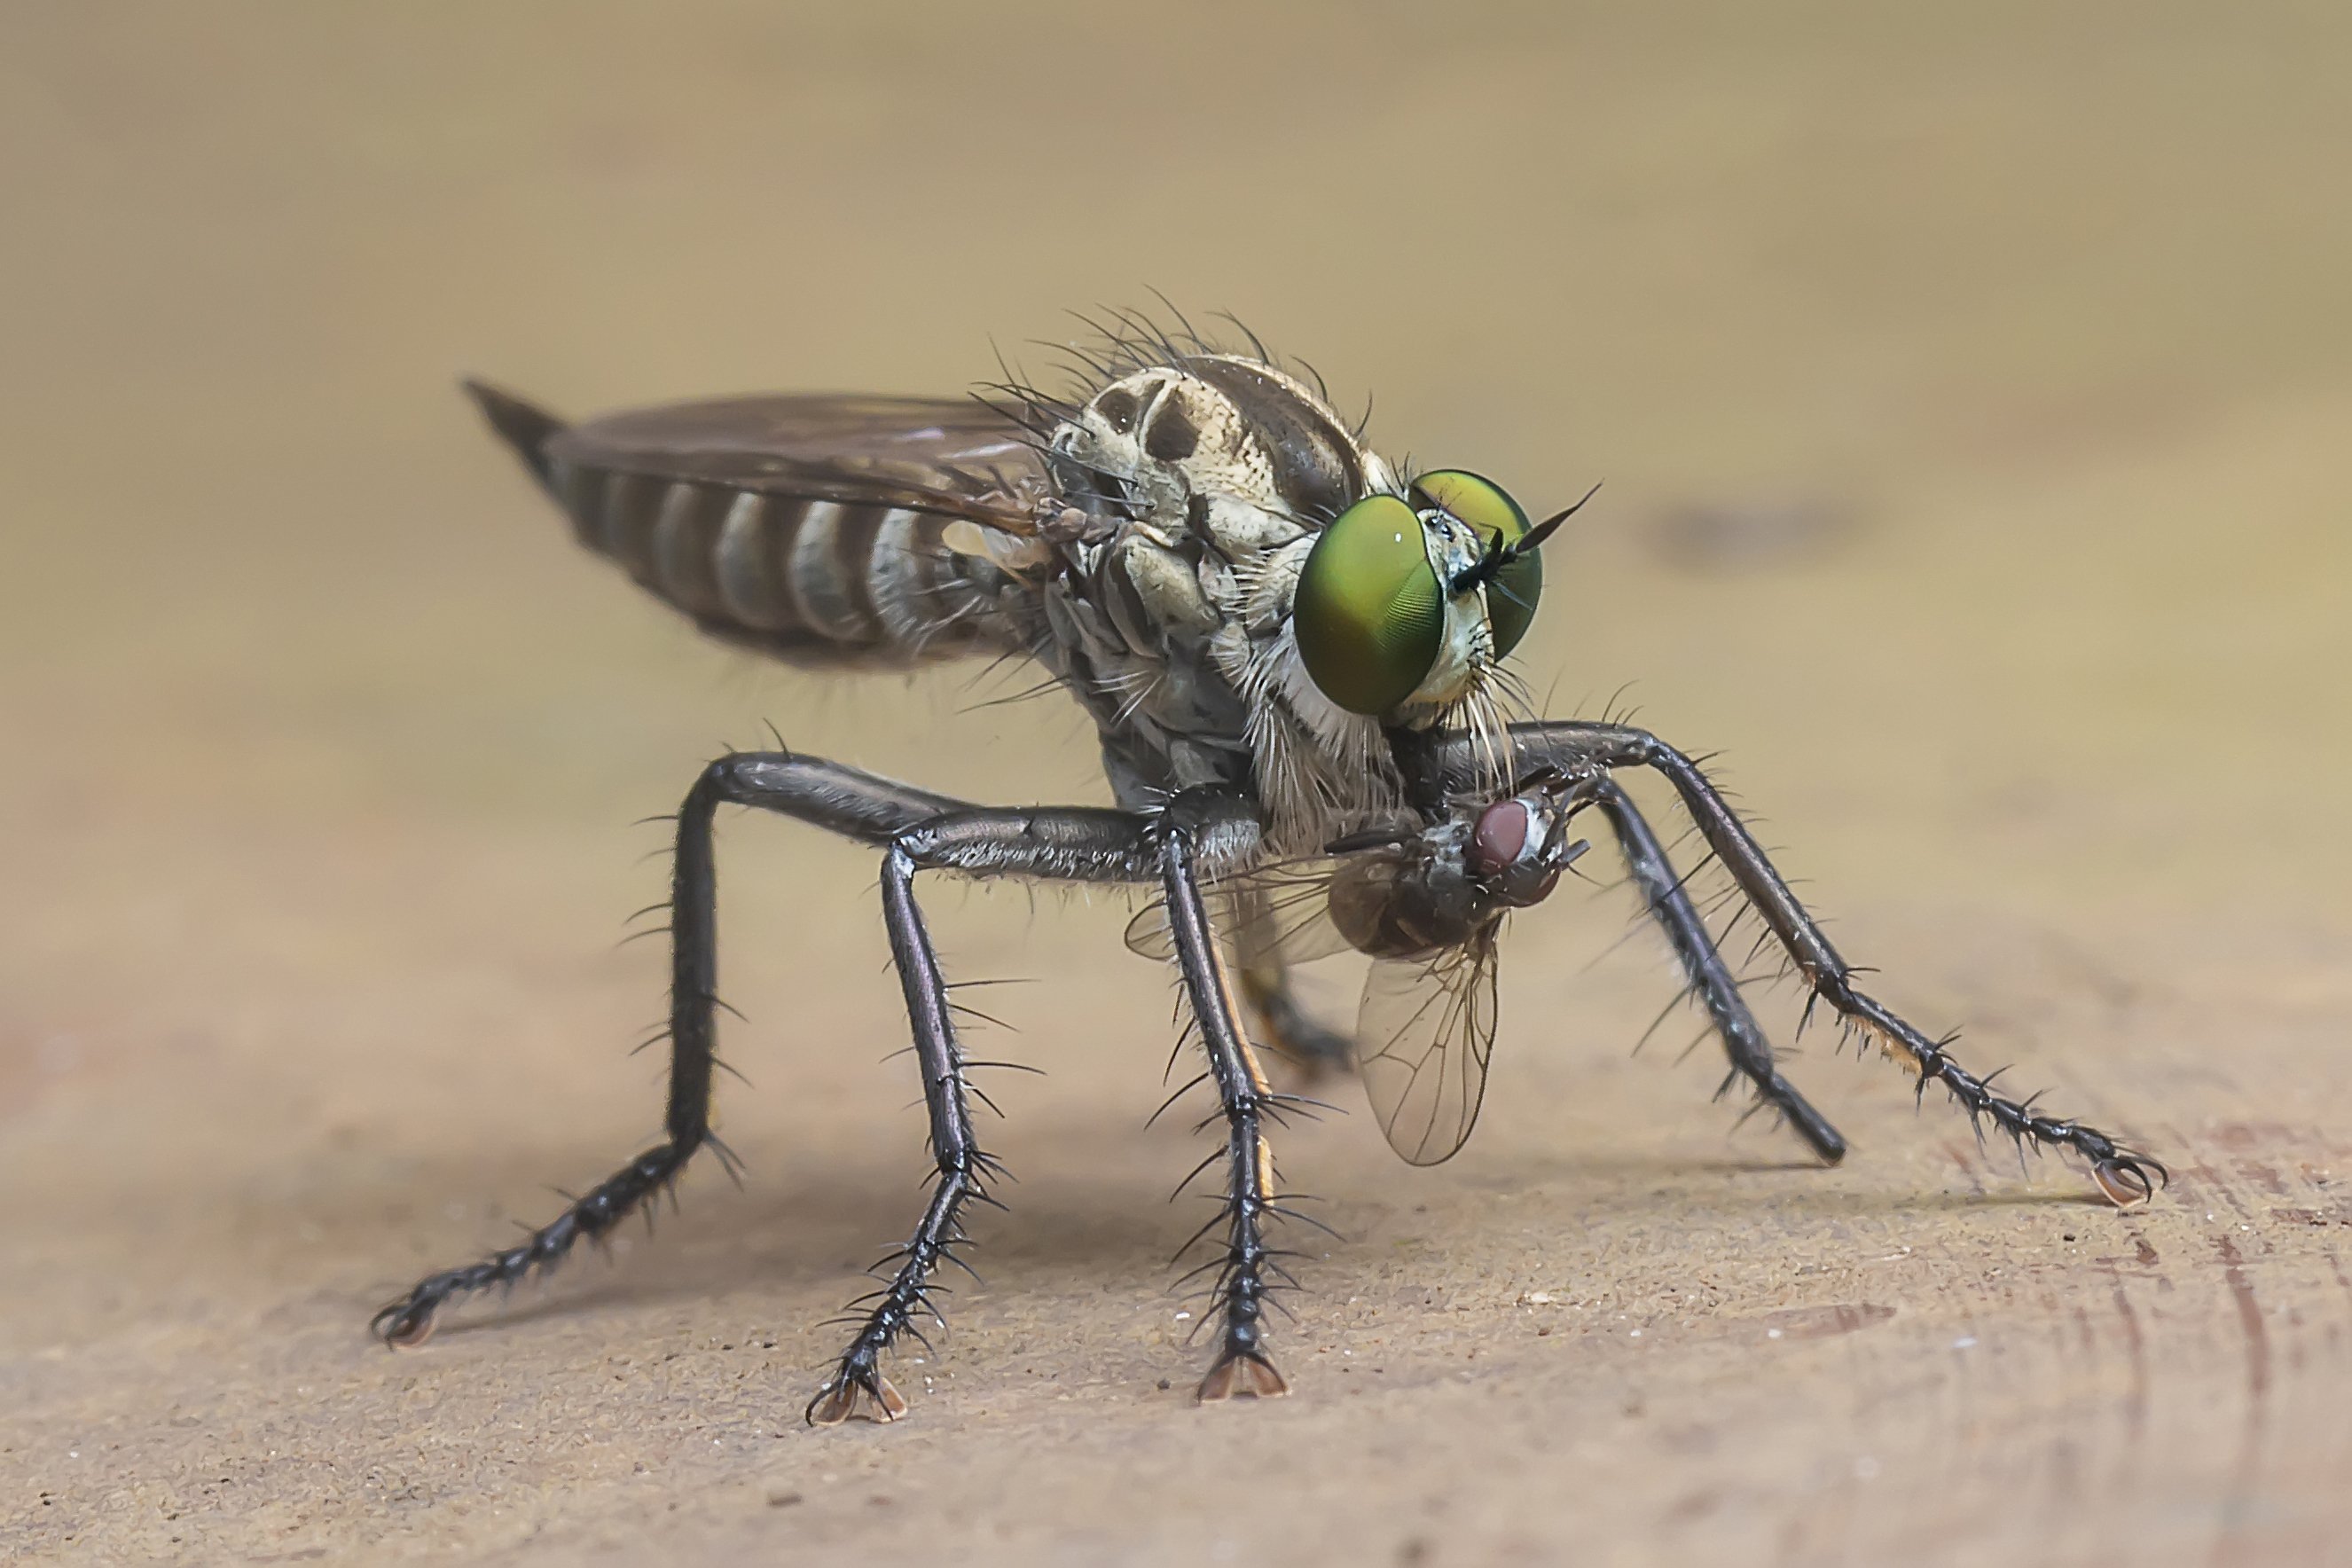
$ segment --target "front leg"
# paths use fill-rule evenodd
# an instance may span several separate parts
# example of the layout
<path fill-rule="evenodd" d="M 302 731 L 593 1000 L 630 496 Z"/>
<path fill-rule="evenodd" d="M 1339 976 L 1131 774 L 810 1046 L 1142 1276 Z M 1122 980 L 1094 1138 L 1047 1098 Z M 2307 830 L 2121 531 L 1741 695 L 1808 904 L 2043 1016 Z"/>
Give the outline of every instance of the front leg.
<path fill-rule="evenodd" d="M 1772 1048 L 1745 1002 L 1738 984 L 1666 853 L 1633 801 L 1612 779 L 1601 774 L 1590 783 L 1591 798 L 1611 824 L 1632 879 L 1642 893 L 1647 910 L 1664 932 L 1688 980 L 1685 996 L 1695 995 L 1703 1005 L 1733 1067 L 1717 1092 L 1719 1099 L 1742 1075 L 1749 1080 L 1760 1102 L 1776 1110 L 1825 1164 L 1836 1164 L 1845 1154 L 1844 1139 L 1780 1072 Z"/>
<path fill-rule="evenodd" d="M 919 1319 L 939 1319 L 930 1275 L 964 1238 L 961 1215 L 971 1199 L 992 1202 L 985 1184 L 1003 1169 L 976 1142 L 965 1071 L 946 982 L 912 888 L 918 870 L 944 869 L 973 875 L 1123 884 L 1147 880 L 1154 874 L 1148 820 L 1133 814 L 1084 807 L 959 809 L 896 833 L 886 847 L 881 877 L 886 922 L 909 1016 L 929 1122 L 929 1145 L 936 1169 L 930 1196 L 910 1238 L 895 1255 L 898 1265 L 884 1288 L 853 1307 L 871 1302 L 850 1345 L 803 1414 L 810 1425 L 831 1426 L 854 1417 L 890 1422 L 907 1413 L 907 1403 L 881 1370 L 882 1359 L 902 1334 L 923 1342 Z"/>
<path fill-rule="evenodd" d="M 1692 760 L 1646 731 L 1622 725 L 1559 721 L 1511 726 L 1516 764 L 1523 771 L 1545 766 L 1590 774 L 1634 766 L 1658 772 L 1675 788 L 1704 837 L 1821 1002 L 1877 1042 L 1884 1053 L 1914 1070 L 1921 1095 L 1929 1082 L 1940 1083 L 1979 1127 L 1987 1120 L 2019 1142 L 2074 1152 L 2085 1161 L 2103 1194 L 2120 1207 L 2148 1200 L 2168 1173 L 2160 1163 L 2079 1121 L 2050 1116 L 1991 1090 L 1989 1079 L 1963 1069 L 1949 1051 L 1949 1038 L 1932 1039 L 1853 984 L 1853 972 L 1770 863 L 1744 824 Z M 1463 742 L 1446 742 L 1431 748 L 1420 761 L 1435 781 L 1465 788 L 1476 781 L 1478 760 Z"/>

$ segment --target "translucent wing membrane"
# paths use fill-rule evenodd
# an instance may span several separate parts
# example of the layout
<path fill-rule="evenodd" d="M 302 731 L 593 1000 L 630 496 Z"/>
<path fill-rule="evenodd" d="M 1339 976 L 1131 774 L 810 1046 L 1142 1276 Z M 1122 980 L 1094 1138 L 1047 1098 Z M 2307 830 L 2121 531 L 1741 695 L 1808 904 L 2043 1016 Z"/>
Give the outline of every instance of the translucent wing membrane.
<path fill-rule="evenodd" d="M 1411 1164 L 1440 1163 L 1459 1151 L 1475 1125 L 1483 1097 L 1496 1027 L 1496 918 L 1465 943 L 1423 958 L 1376 960 L 1362 990 L 1357 1029 L 1359 1066 L 1372 1110 L 1392 1148 Z"/>
<path fill-rule="evenodd" d="M 613 415 L 564 429 L 549 439 L 544 455 L 557 463 L 587 469 L 854 505 L 884 506 L 962 518 L 1014 534 L 1031 534 L 1056 493 L 1045 458 L 1015 419 L 1019 409 L 971 401 L 811 395 L 767 395 L 686 403 Z"/>
<path fill-rule="evenodd" d="M 1331 918 L 1328 893 L 1339 862 L 1324 857 L 1269 866 L 1213 884 L 1202 889 L 1213 929 L 1244 963 L 1305 963 L 1349 951 L 1352 945 Z M 1154 900 L 1132 919 L 1124 936 L 1128 946 L 1141 956 L 1171 962 L 1176 954 L 1163 900 Z"/>
<path fill-rule="evenodd" d="M 1410 1163 L 1440 1163 L 1462 1148 L 1476 1121 L 1495 1040 L 1498 914 L 1469 931 L 1466 941 L 1400 957 L 1375 957 L 1361 993 L 1355 1035 L 1357 1059 L 1372 1110 L 1391 1145 Z M 1385 932 L 1370 912 L 1411 891 L 1406 885 L 1417 862 L 1391 844 L 1348 855 L 1289 862 L 1233 877 L 1203 889 L 1213 929 L 1243 964 L 1300 964 L 1367 946 L 1347 935 L 1332 909 L 1335 886 L 1360 939 Z M 1130 950 L 1166 962 L 1176 956 L 1162 902 L 1155 901 L 1136 914 L 1125 935 Z"/>

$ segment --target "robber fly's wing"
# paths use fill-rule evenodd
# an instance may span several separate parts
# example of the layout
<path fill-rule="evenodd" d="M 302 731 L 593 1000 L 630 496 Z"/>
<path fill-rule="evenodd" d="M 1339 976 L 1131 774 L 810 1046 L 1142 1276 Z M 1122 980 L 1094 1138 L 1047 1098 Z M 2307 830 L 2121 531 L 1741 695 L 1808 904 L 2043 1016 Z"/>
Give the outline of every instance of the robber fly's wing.
<path fill-rule="evenodd" d="M 1015 535 L 1032 535 L 1056 495 L 1047 463 L 1017 408 L 978 401 L 786 394 L 698 401 L 611 415 L 562 429 L 546 441 L 544 456 L 558 466 L 855 506 L 878 506 L 961 518 Z"/>
<path fill-rule="evenodd" d="M 1478 930 L 1468 942 L 1423 958 L 1377 960 L 1366 979 L 1360 1007 L 1356 1039 L 1359 1067 L 1371 1108 L 1392 1148 L 1412 1165 L 1433 1165 L 1452 1157 L 1466 1141 L 1480 1111 L 1496 1023 L 1496 919 Z"/>
<path fill-rule="evenodd" d="M 1213 930 L 1245 964 L 1264 962 L 1288 965 L 1307 963 L 1349 950 L 1351 944 L 1331 917 L 1329 891 L 1340 863 L 1335 857 L 1316 857 L 1274 864 L 1214 882 L 1203 889 L 1203 900 Z M 1127 946 L 1141 955 L 1165 961 L 1175 957 L 1175 944 L 1166 916 L 1165 900 L 1160 898 L 1143 908 L 1129 923 L 1126 934 Z M 1376 860 L 1355 856 L 1349 871 L 1360 882 L 1394 877 L 1395 866 L 1382 850 Z"/>

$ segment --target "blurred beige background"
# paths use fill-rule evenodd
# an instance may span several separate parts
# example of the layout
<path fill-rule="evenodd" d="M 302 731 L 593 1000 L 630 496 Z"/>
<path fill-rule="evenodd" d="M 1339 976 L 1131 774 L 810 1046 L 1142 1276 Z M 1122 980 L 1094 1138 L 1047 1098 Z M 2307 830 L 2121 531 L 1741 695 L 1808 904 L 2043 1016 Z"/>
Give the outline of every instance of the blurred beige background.
<path fill-rule="evenodd" d="M 2352 19 L 2326 5 L 1152 6 L 247 5 L 0 8 L 0 1554 L 23 1561 L 1990 1562 L 2323 1562 L 2347 1530 L 2352 831 L 2346 829 L 2352 499 Z M 1196 1141 L 1149 1114 L 1170 1035 L 1167 984 L 1118 945 L 1123 909 L 939 885 L 929 895 L 956 973 L 1043 979 L 997 994 L 1042 1079 L 1003 1084 L 1013 1213 L 982 1221 L 982 1269 L 901 1426 L 810 1432 L 797 1419 L 861 1265 L 915 1216 L 922 1140 L 866 855 L 766 821 L 723 829 L 729 1054 L 758 1085 L 721 1088 L 746 1191 L 698 1169 L 677 1221 L 394 1358 L 363 1337 L 366 1313 L 424 1268 L 475 1256 L 640 1146 L 658 1121 L 657 1064 L 624 1052 L 660 1004 L 662 954 L 612 941 L 663 880 L 656 827 L 703 758 L 773 723 L 798 747 L 988 798 L 1100 798 L 1082 722 L 1057 699 L 976 710 L 1020 677 L 816 681 L 712 649 L 578 552 L 454 393 L 458 374 L 491 374 L 572 411 L 748 387 L 955 392 L 1095 304 L 1150 303 L 1151 288 L 1314 362 L 1388 450 L 1495 472 L 1538 507 L 1608 484 L 1554 564 L 1528 673 L 1559 715 L 1622 700 L 1726 773 L 1887 1000 L 2174 1164 L 2173 1189 L 2142 1215 L 2099 1206 L 2079 1170 L 1978 1152 L 1956 1114 L 1813 1037 L 1793 1070 L 1856 1145 L 1837 1173 L 1709 1102 L 1715 1047 L 1675 1066 L 1695 1018 L 1629 1054 L 1674 982 L 1621 892 L 1566 896 L 1516 927 L 1488 1120 L 1454 1164 L 1408 1171 L 1357 1114 L 1283 1139 L 1288 1181 L 1332 1199 L 1279 1347 L 1298 1398 L 1203 1412 L 1166 1258 L 1198 1217 L 1161 1204 Z"/>

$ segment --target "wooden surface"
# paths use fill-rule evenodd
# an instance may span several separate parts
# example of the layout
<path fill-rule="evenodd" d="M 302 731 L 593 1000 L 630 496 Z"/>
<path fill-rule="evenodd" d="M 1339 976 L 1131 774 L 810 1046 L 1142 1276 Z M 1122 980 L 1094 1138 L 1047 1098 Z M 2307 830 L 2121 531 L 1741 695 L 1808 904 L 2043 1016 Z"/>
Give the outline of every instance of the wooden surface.
<path fill-rule="evenodd" d="M 752 9 L 276 8 L 13 10 L 0 24 L 0 1556 L 28 1562 L 2328 1563 L 2349 1552 L 2352 979 L 2346 671 L 2352 668 L 2352 211 L 2342 203 L 2347 25 L 2318 8 L 1976 8 L 1894 28 L 1880 7 L 1381 17 L 1029 12 L 827 23 Z M 1553 713 L 1594 712 L 1619 689 L 1670 740 L 1708 751 L 1889 1002 L 2173 1165 L 2158 1203 L 2117 1214 L 2070 1167 L 1977 1148 L 1953 1111 L 1811 1037 L 1791 1068 L 1856 1146 L 1835 1173 L 1708 1097 L 1719 1068 L 1685 1016 L 1631 1052 L 1674 983 L 1621 889 L 1571 889 L 1512 931 L 1494 1096 L 1471 1149 L 1433 1172 L 1402 1167 L 1360 1112 L 1280 1138 L 1287 1183 L 1328 1198 L 1276 1348 L 1296 1398 L 1202 1411 L 1169 1256 L 1199 1215 L 1161 1200 L 1202 1149 L 1181 1122 L 1144 1130 L 1170 1040 L 1168 981 L 1118 946 L 1123 908 L 940 886 L 927 891 L 957 975 L 1035 977 L 991 998 L 1045 1079 L 1005 1078 L 992 1144 L 1018 1174 L 936 1359 L 898 1364 L 911 1420 L 816 1433 L 797 1419 L 864 1263 L 915 1215 L 922 1141 L 866 855 L 747 817 L 722 829 L 729 1056 L 722 1127 L 751 1167 L 743 1191 L 698 1168 L 676 1219 L 395 1357 L 364 1337 L 367 1312 L 425 1268 L 475 1256 L 644 1144 L 658 1119 L 658 1064 L 625 1051 L 660 1003 L 661 953 L 612 942 L 662 882 L 656 827 L 702 758 L 773 721 L 798 746 L 988 798 L 1100 798 L 1080 721 L 1057 700 L 979 709 L 1020 679 L 808 682 L 703 647 L 574 549 L 454 395 L 459 372 L 496 374 L 571 408 L 759 385 L 952 391 L 1072 306 L 1146 294 L 1240 313 L 1325 371 L 1390 449 L 1496 472 L 1538 506 L 1609 484 L 1559 550 L 1528 667 Z"/>

